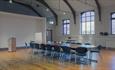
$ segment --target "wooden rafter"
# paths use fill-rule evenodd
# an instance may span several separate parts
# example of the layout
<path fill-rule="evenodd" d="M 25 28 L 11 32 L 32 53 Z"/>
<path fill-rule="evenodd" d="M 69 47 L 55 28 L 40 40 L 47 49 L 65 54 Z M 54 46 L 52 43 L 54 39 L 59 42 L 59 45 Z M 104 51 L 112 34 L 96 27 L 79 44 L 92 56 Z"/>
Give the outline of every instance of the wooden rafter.
<path fill-rule="evenodd" d="M 63 0 L 67 5 L 70 9 L 73 15 L 74 23 L 75 25 L 76 23 L 76 13 L 72 6 L 70 4 L 67 0 Z"/>
<path fill-rule="evenodd" d="M 54 16 L 56 21 L 56 25 L 58 25 L 58 16 L 57 15 L 51 7 L 43 0 L 35 0 L 37 1 L 44 5 L 46 7 L 51 11 Z"/>

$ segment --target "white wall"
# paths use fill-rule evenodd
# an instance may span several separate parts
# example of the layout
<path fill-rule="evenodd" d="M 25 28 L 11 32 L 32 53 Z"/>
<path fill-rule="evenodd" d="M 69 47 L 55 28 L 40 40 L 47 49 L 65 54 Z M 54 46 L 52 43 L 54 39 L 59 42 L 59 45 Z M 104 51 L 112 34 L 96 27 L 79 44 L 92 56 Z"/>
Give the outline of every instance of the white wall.
<path fill-rule="evenodd" d="M 46 32 L 46 27 L 45 23 L 46 23 L 44 18 L 36 17 L 22 15 L 7 13 L 0 12 L 0 48 L 7 48 L 8 46 L 8 39 L 11 37 L 16 37 L 16 45 L 17 47 L 21 47 L 25 45 L 24 43 L 26 42 L 30 43 L 28 42 L 35 40 L 35 33 L 42 32 L 43 34 L 43 41 L 44 43 L 46 39 L 45 36 L 46 38 L 45 30 Z"/>
<path fill-rule="evenodd" d="M 80 32 L 80 12 L 76 14 L 76 18 L 77 16 L 76 20 L 77 24 L 75 24 L 73 23 L 73 19 L 72 14 L 68 13 L 70 14 L 62 15 L 58 15 L 59 17 L 59 21 L 58 26 L 56 26 L 54 30 L 55 30 L 55 35 L 54 40 L 59 41 L 67 40 L 67 37 L 70 36 L 73 38 L 71 39 L 78 40 L 78 42 L 81 38 L 82 36 L 82 42 L 86 42 L 89 41 L 94 44 L 97 45 L 101 45 L 103 46 L 115 48 L 115 44 L 114 43 L 115 39 L 115 35 L 111 35 L 111 22 L 110 20 L 111 12 L 115 12 L 115 10 L 114 6 L 110 7 L 106 7 L 104 8 L 103 6 L 102 11 L 102 20 L 100 23 L 98 19 L 98 13 L 96 8 L 95 11 L 95 15 L 96 13 L 95 20 L 95 30 L 96 34 L 94 35 L 82 35 L 81 37 L 79 30 Z M 65 36 L 62 34 L 62 20 L 65 19 L 67 18 L 71 20 L 70 33 L 72 34 Z M 109 34 L 109 36 L 100 36 L 99 33 L 101 32 L 108 32 Z"/>

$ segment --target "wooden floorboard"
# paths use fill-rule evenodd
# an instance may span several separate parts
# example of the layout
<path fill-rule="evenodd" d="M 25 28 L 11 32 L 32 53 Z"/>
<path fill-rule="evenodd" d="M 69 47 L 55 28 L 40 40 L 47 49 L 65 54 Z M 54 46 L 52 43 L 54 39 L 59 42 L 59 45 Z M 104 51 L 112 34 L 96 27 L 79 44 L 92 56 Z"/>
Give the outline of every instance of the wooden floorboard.
<path fill-rule="evenodd" d="M 93 63 L 86 65 L 78 64 L 67 62 L 62 62 L 58 60 L 53 60 L 52 62 L 52 60 L 45 57 L 41 57 L 40 55 L 34 55 L 32 54 L 32 50 L 30 49 L 21 49 L 19 50 L 18 50 L 15 52 L 0 51 L 0 70 L 115 70 L 115 51 L 106 50 L 102 50 L 101 55 L 101 57 L 96 56 L 95 58 L 94 56 L 94 59 L 98 59 L 98 63 L 91 62 Z"/>

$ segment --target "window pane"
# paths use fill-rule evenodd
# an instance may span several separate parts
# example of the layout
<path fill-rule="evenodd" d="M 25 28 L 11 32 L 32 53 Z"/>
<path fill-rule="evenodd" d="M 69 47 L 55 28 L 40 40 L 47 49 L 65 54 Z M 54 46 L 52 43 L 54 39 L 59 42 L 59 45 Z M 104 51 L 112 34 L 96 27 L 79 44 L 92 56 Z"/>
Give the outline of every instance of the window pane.
<path fill-rule="evenodd" d="M 84 14 L 83 12 L 82 17 L 85 17 L 85 13 Z"/>
<path fill-rule="evenodd" d="M 115 12 L 113 15 L 112 13 L 112 18 L 115 18 Z"/>
<path fill-rule="evenodd" d="M 95 34 L 95 27 L 94 22 L 91 22 L 91 34 Z"/>
<path fill-rule="evenodd" d="M 85 33 L 86 31 L 85 32 L 86 28 L 85 23 L 82 23 L 82 33 Z"/>
<path fill-rule="evenodd" d="M 114 20 L 113 18 L 112 23 L 115 23 L 115 19 Z"/>
<path fill-rule="evenodd" d="M 66 27 L 64 27 L 64 34 L 66 34 Z"/>
<path fill-rule="evenodd" d="M 67 24 L 67 34 L 70 34 L 70 24 Z"/>
<path fill-rule="evenodd" d="M 112 34 L 115 34 L 115 23 L 112 23 Z"/>
<path fill-rule="evenodd" d="M 87 18 L 87 22 L 90 22 L 91 18 L 90 20 L 91 17 L 87 17 L 86 20 Z"/>
<path fill-rule="evenodd" d="M 94 21 L 94 16 L 91 16 L 91 21 Z"/>
<path fill-rule="evenodd" d="M 82 17 L 82 22 L 85 22 L 86 21 L 85 16 L 83 19 Z"/>
<path fill-rule="evenodd" d="M 112 16 L 112 21 L 111 19 L 112 25 L 112 34 L 115 34 L 115 13 L 113 13 Z"/>
<path fill-rule="evenodd" d="M 64 23 L 64 28 L 66 28 L 66 25 Z"/>
<path fill-rule="evenodd" d="M 70 23 L 70 20 L 67 20 L 67 23 Z"/>
<path fill-rule="evenodd" d="M 69 32 L 70 27 L 69 23 L 68 25 L 67 23 L 67 29 Z"/>
<path fill-rule="evenodd" d="M 87 28 L 86 26 L 87 30 L 87 34 L 90 34 L 90 22 L 87 22 Z"/>
<path fill-rule="evenodd" d="M 70 31 L 68 29 L 67 34 L 70 34 Z"/>
<path fill-rule="evenodd" d="M 91 16 L 90 12 L 88 12 L 87 11 L 86 16 Z"/>
<path fill-rule="evenodd" d="M 94 16 L 94 12 L 91 12 L 91 16 Z"/>
<path fill-rule="evenodd" d="M 65 19 L 64 22 L 65 23 L 67 23 Z"/>

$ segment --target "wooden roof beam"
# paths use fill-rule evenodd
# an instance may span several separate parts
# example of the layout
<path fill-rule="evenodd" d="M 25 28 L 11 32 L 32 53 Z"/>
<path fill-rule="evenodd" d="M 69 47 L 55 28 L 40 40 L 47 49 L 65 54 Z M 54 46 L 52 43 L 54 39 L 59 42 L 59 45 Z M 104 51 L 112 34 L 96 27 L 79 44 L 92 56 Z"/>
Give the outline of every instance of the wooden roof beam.
<path fill-rule="evenodd" d="M 70 9 L 72 13 L 74 21 L 74 24 L 76 24 L 76 13 L 72 6 L 70 4 L 67 0 L 63 0 L 67 5 Z"/>
<path fill-rule="evenodd" d="M 57 26 L 58 24 L 58 17 L 54 10 L 43 0 L 35 0 L 37 1 L 44 5 L 46 7 L 51 11 L 55 18 L 56 24 Z"/>
<path fill-rule="evenodd" d="M 14 3 L 27 7 L 36 13 L 39 17 L 44 17 L 39 13 L 30 5 L 29 5 L 22 3 L 12 0 L 13 2 Z M 8 0 L 2 0 L 5 1 L 10 1 Z"/>
<path fill-rule="evenodd" d="M 97 6 L 99 17 L 99 21 L 101 21 L 101 5 L 100 5 L 98 0 L 95 0 L 95 2 Z"/>

